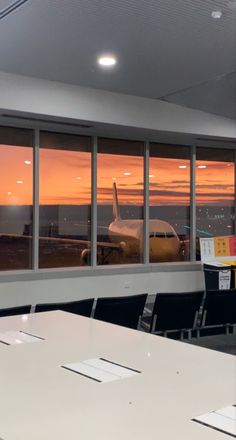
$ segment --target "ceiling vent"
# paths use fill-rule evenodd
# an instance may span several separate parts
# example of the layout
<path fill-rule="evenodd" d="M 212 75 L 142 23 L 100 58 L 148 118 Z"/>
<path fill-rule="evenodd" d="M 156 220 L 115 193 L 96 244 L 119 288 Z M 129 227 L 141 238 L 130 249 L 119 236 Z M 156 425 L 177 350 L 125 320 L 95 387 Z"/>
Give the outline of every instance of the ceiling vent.
<path fill-rule="evenodd" d="M 93 125 L 77 123 L 72 123 L 59 121 L 51 120 L 44 119 L 31 117 L 21 116 L 16 116 L 9 114 L 2 114 L 1 116 L 9 119 L 20 120 L 30 122 L 32 122 L 52 124 L 67 126 L 77 128 L 81 128 L 88 129 L 93 128 Z"/>
<path fill-rule="evenodd" d="M 216 138 L 199 137 L 195 139 L 198 141 L 207 142 L 211 142 L 224 144 L 234 146 L 236 146 L 236 141 L 232 140 L 227 140 Z"/>

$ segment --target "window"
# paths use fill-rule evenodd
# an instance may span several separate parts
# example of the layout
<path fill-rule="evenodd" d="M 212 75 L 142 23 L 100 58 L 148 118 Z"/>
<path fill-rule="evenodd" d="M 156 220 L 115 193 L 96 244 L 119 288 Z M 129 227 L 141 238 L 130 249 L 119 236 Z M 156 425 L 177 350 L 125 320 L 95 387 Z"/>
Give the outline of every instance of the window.
<path fill-rule="evenodd" d="M 143 204 L 144 200 L 143 189 L 143 176 L 144 162 L 143 158 L 144 148 L 143 143 L 128 141 L 108 139 L 99 139 L 98 144 L 98 148 L 97 165 L 98 169 L 97 176 L 97 193 L 98 215 L 97 238 L 97 250 L 98 264 L 124 264 L 139 263 L 143 262 Z"/>
<path fill-rule="evenodd" d="M 40 215 L 39 230 L 39 268 L 62 267 L 77 266 L 90 264 L 91 211 L 91 142 L 89 137 L 46 132 L 42 132 L 40 137 L 39 178 Z"/>
<path fill-rule="evenodd" d="M 30 130 L 18 129 L 14 128 L 0 127 L 0 208 L 0 270 L 31 269 L 32 265 L 32 211 L 33 189 L 33 147 L 33 134 Z"/>
<path fill-rule="evenodd" d="M 182 146 L 161 145 L 152 143 L 150 147 L 149 178 L 149 199 L 150 211 L 149 215 L 150 219 L 149 230 L 149 252 L 150 262 L 165 262 L 189 260 L 189 244 L 190 222 L 190 148 Z"/>
<path fill-rule="evenodd" d="M 234 176 L 234 150 L 217 149 L 198 147 L 196 154 L 196 237 L 207 237 L 225 235 L 230 235 L 234 234 L 234 193 L 235 189 Z M 199 258 L 199 243 L 197 240 L 197 258 Z"/>

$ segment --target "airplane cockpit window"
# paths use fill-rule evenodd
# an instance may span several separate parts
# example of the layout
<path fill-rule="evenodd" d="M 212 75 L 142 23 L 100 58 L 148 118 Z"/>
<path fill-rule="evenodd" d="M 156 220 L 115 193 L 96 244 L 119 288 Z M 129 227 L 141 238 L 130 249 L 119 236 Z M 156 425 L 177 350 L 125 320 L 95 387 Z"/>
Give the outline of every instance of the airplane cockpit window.
<path fill-rule="evenodd" d="M 0 270 L 7 270 L 28 269 L 32 269 L 32 215 L 33 211 L 32 207 L 33 203 L 33 131 L 29 130 L 7 127 L 0 127 L 0 186 L 1 190 L 0 195 Z"/>
<path fill-rule="evenodd" d="M 91 147 L 91 138 L 85 136 L 71 135 L 59 133 L 47 132 L 41 132 L 40 138 L 39 197 L 40 202 L 39 231 L 39 268 L 81 266 L 90 265 L 91 261 Z"/>

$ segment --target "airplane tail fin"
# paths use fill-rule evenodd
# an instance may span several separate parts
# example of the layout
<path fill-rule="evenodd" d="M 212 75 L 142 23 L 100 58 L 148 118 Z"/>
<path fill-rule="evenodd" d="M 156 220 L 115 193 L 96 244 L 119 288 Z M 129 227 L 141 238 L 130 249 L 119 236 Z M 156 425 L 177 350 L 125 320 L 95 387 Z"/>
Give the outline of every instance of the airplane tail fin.
<path fill-rule="evenodd" d="M 119 206 L 118 201 L 117 189 L 116 184 L 117 183 L 113 182 L 113 214 L 114 220 L 119 220 L 121 219 Z"/>

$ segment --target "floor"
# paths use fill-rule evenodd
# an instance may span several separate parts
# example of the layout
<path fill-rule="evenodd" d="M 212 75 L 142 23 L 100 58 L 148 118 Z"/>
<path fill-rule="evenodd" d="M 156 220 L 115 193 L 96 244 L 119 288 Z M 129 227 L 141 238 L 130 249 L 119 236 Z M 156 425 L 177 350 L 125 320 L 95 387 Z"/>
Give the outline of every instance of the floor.
<path fill-rule="evenodd" d="M 206 336 L 198 338 L 193 338 L 190 340 L 185 342 L 203 347 L 222 352 L 234 355 L 236 356 L 236 334 L 231 334 L 227 335 L 220 335 Z"/>

